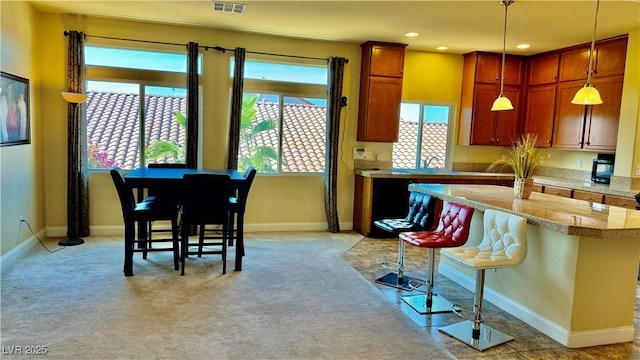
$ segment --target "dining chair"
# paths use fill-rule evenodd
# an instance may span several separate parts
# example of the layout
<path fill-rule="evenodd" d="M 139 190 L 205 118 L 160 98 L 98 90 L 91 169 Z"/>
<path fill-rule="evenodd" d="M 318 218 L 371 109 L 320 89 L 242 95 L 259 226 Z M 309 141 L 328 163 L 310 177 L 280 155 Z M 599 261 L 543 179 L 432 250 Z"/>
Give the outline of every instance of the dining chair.
<path fill-rule="evenodd" d="M 240 250 L 241 256 L 244 256 L 244 216 L 249 193 L 254 179 L 256 175 L 257 171 L 254 167 L 249 167 L 244 173 L 244 177 L 245 179 L 243 184 L 237 191 L 237 195 L 229 197 L 230 213 L 230 234 L 229 245 L 234 246 L 234 240 L 238 240 L 236 246 L 238 246 Z"/>
<path fill-rule="evenodd" d="M 132 189 L 127 187 L 121 174 L 113 168 L 110 173 L 117 191 L 121 205 L 125 230 L 125 245 L 124 268 L 125 276 L 133 276 L 133 252 L 142 252 L 145 259 L 147 252 L 169 251 L 173 252 L 175 270 L 178 270 L 179 264 L 179 242 L 178 219 L 178 209 L 174 206 L 163 202 L 151 201 L 136 203 Z M 139 226 L 147 226 L 148 221 L 167 220 L 171 221 L 172 239 L 157 239 L 152 241 L 148 238 L 144 239 L 135 239 L 135 223 L 138 222 Z M 165 247 L 167 246 L 152 248 L 148 246 L 151 242 L 156 243 L 162 243 L 171 242 L 171 247 Z M 136 249 L 136 244 L 139 245 Z"/>
<path fill-rule="evenodd" d="M 182 234 L 182 244 L 181 261 L 182 265 L 181 274 L 184 275 L 185 269 L 185 259 L 190 255 L 196 255 L 200 257 L 204 254 L 220 254 L 222 258 L 223 274 L 226 274 L 226 254 L 229 235 L 229 191 L 231 182 L 229 175 L 207 174 L 185 174 L 183 178 L 183 193 L 181 206 Z M 199 227 L 198 241 L 194 242 L 189 238 L 190 228 L 193 226 Z M 213 234 L 205 234 L 205 225 L 218 225 L 220 229 Z M 220 249 L 211 250 L 204 247 L 220 247 Z M 197 250 L 191 250 L 194 246 Z"/>
<path fill-rule="evenodd" d="M 178 209 L 182 194 L 181 190 L 174 187 L 165 187 L 162 186 L 158 187 L 152 187 L 147 189 L 147 195 L 144 199 L 145 202 L 152 201 L 159 201 L 174 204 Z M 183 169 L 187 169 L 186 164 L 182 163 L 150 163 L 146 166 L 149 168 L 162 168 Z M 152 237 L 154 233 L 162 233 L 171 232 L 171 229 L 161 228 L 153 228 L 154 222 L 150 221 L 148 225 L 148 237 L 150 241 L 149 246 L 151 246 Z"/>

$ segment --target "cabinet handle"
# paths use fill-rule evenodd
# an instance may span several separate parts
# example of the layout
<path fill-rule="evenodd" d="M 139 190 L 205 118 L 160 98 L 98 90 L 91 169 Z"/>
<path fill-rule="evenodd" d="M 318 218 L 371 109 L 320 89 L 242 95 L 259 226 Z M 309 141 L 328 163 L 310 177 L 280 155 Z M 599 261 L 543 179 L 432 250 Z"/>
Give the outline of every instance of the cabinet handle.
<path fill-rule="evenodd" d="M 557 79 L 557 75 L 554 75 L 553 78 L 555 81 Z"/>
<path fill-rule="evenodd" d="M 552 142 L 553 141 L 549 140 L 548 139 L 547 144 L 551 144 Z"/>
<path fill-rule="evenodd" d="M 496 138 L 496 142 L 498 142 L 499 144 L 500 140 L 499 138 L 498 138 Z"/>

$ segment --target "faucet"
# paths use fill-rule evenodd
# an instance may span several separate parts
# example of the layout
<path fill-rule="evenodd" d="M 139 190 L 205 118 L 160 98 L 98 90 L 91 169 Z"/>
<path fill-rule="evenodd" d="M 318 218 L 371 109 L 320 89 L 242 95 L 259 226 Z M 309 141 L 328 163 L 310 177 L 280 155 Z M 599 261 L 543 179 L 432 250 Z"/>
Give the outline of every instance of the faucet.
<path fill-rule="evenodd" d="M 437 161 L 440 159 L 437 157 L 438 156 L 432 155 L 428 157 L 423 161 L 423 168 L 429 168 L 431 162 L 435 160 Z"/>

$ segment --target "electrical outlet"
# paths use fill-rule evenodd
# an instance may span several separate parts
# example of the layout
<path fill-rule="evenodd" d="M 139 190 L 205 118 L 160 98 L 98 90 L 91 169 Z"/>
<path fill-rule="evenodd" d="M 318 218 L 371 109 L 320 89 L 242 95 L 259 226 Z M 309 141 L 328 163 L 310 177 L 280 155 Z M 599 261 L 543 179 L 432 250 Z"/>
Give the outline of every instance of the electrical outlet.
<path fill-rule="evenodd" d="M 24 221 L 25 223 L 24 216 L 20 216 L 19 219 L 19 228 L 23 228 L 24 226 Z"/>
<path fill-rule="evenodd" d="M 635 175 L 640 176 L 640 165 L 636 165 L 635 170 Z"/>
<path fill-rule="evenodd" d="M 580 158 L 578 159 L 577 160 L 576 167 L 579 168 L 583 167 L 582 166 L 582 159 Z"/>

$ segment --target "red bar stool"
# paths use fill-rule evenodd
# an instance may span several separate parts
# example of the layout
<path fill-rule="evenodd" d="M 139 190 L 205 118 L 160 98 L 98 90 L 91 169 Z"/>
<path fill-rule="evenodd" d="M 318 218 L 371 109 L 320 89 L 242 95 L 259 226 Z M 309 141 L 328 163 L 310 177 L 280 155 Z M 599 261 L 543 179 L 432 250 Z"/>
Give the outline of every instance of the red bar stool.
<path fill-rule="evenodd" d="M 473 319 L 467 320 L 440 328 L 439 330 L 481 351 L 514 339 L 510 336 L 483 324 L 482 315 L 482 304 L 486 269 L 492 269 L 515 266 L 523 262 L 527 254 L 526 233 L 526 218 L 494 210 L 488 209 L 484 213 L 484 234 L 482 242 L 477 247 L 464 247 L 456 249 L 445 249 L 441 251 L 440 255 L 467 268 L 476 270 L 475 296 L 473 310 Z M 457 313 L 463 317 L 459 310 L 463 306 L 455 305 Z"/>
<path fill-rule="evenodd" d="M 444 202 L 442 210 L 439 219 L 438 227 L 433 231 L 407 232 L 399 235 L 402 244 L 407 243 L 414 246 L 428 248 L 428 260 L 427 289 L 425 294 L 415 295 L 401 296 L 402 300 L 404 301 L 420 314 L 427 314 L 453 311 L 453 306 L 450 302 L 434 293 L 435 251 L 436 248 L 458 247 L 464 245 L 468 238 L 470 225 L 474 209 L 470 207 L 451 202 Z M 400 251 L 404 257 L 404 246 L 400 246 Z M 424 284 L 424 283 L 415 286 L 414 289 Z"/>

